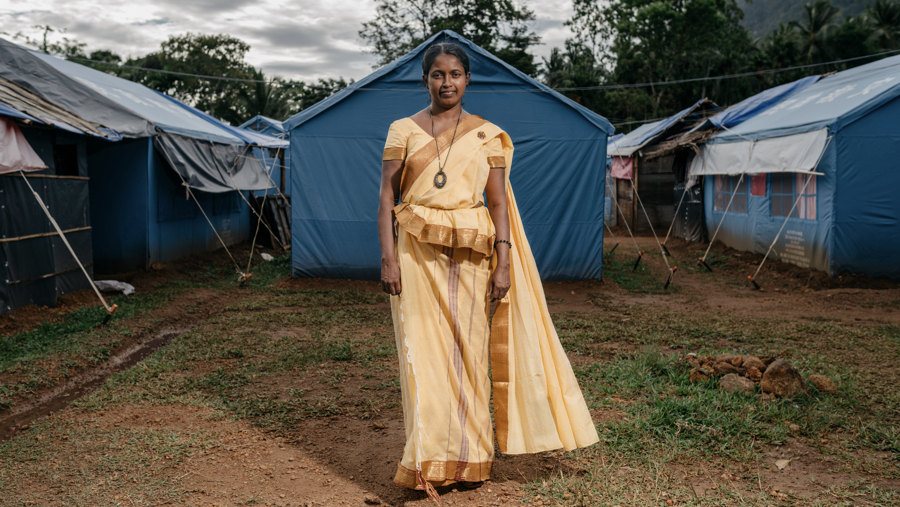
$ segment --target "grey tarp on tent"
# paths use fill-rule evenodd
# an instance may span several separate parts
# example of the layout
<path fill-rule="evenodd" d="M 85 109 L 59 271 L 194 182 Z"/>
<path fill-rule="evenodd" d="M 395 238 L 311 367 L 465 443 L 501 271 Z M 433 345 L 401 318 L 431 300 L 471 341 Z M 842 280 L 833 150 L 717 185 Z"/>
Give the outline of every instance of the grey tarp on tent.
<path fill-rule="evenodd" d="M 265 169 L 259 160 L 248 152 L 246 159 L 241 157 L 248 144 L 269 144 L 274 140 L 261 136 L 257 141 L 255 133 L 244 133 L 176 100 L 133 82 L 75 63 L 41 53 L 28 50 L 0 38 L 0 76 L 34 93 L 85 120 L 102 125 L 126 137 L 166 137 L 165 141 L 154 143 L 163 156 L 195 189 L 216 193 L 238 190 L 263 190 L 270 187 Z"/>
<path fill-rule="evenodd" d="M 0 38 L 0 75 L 12 82 L 37 94 L 45 99 L 85 120 L 98 123 L 114 130 L 125 137 L 147 137 L 153 135 L 155 130 L 151 122 L 122 105 L 108 98 L 36 57 L 28 50 Z"/>
<path fill-rule="evenodd" d="M 154 137 L 154 145 L 161 153 L 165 161 L 183 178 L 190 188 L 211 193 L 222 193 L 237 190 L 265 190 L 271 187 L 260 161 L 247 147 L 200 141 L 164 134 Z"/>

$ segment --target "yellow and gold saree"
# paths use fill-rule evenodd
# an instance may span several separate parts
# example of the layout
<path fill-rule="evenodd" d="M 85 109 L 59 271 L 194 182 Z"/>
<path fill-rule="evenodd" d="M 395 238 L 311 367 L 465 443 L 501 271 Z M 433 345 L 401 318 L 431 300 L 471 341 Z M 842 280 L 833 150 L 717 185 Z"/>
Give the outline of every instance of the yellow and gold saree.
<path fill-rule="evenodd" d="M 536 267 L 509 182 L 513 145 L 505 131 L 473 114 L 461 120 L 454 141 L 452 130 L 438 136 L 441 157 L 446 157 L 449 144 L 454 143 L 445 167 L 448 182 L 440 189 L 433 184 L 438 168 L 438 151 L 433 138 L 409 118 L 393 122 L 382 160 L 404 160 L 400 204 L 395 208 L 397 254 L 403 293 L 390 299 L 401 368 L 400 376 L 407 443 L 394 481 L 403 486 L 418 489 L 461 481 L 488 480 L 495 450 L 489 405 L 493 385 L 496 436 L 501 452 L 515 454 L 584 447 L 599 440 L 577 382 L 551 320 Z M 510 255 L 511 288 L 506 298 L 498 303 L 490 327 L 488 291 L 495 233 L 492 221 L 482 197 L 491 167 L 505 167 L 512 249 Z M 489 384 L 488 362 L 494 382 Z"/>

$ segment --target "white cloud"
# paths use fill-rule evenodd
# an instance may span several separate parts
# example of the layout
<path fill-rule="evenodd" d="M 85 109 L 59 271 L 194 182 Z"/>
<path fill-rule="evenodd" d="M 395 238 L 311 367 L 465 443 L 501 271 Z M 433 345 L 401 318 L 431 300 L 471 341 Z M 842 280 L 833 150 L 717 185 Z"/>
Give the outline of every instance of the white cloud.
<path fill-rule="evenodd" d="M 47 25 L 68 30 L 66 36 L 88 45 L 87 50 L 109 49 L 125 56 L 137 56 L 158 50 L 160 44 L 170 36 L 187 32 L 204 33 L 225 33 L 239 38 L 252 45 L 246 60 L 268 73 L 309 82 L 324 77 L 341 77 L 359 79 L 370 73 L 377 58 L 364 52 L 365 46 L 358 36 L 359 25 L 375 16 L 376 0 L 307 0 L 289 3 L 271 0 L 146 0 L 139 2 L 122 0 L 6 0 L 0 8 L 0 25 L 10 36 L 20 32 L 33 38 L 40 38 L 42 32 L 33 25 Z M 571 1 L 545 2 L 532 0 L 524 4 L 535 11 L 537 18 L 533 28 L 542 38 L 543 44 L 533 48 L 533 53 L 540 57 L 548 57 L 553 46 L 561 46 L 569 33 L 562 23 L 572 15 Z"/>

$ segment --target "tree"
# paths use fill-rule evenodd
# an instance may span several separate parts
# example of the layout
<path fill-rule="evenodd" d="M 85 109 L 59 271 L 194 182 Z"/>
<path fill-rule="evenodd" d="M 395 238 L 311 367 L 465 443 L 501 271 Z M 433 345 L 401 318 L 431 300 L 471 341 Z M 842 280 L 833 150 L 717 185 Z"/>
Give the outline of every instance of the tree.
<path fill-rule="evenodd" d="M 386 65 L 407 53 L 435 34 L 446 29 L 453 30 L 529 75 L 534 75 L 537 69 L 532 56 L 525 51 L 540 40 L 529 29 L 529 23 L 535 19 L 533 11 L 526 8 L 516 6 L 512 0 L 378 0 L 375 19 L 364 23 L 358 35 L 372 47 L 371 52 L 379 57 L 378 65 Z"/>
<path fill-rule="evenodd" d="M 256 82 L 244 84 L 238 94 L 240 107 L 243 118 L 249 118 L 256 115 L 261 115 L 280 120 L 286 119 L 292 113 L 292 100 L 296 92 L 293 86 L 287 85 L 279 76 L 267 80 L 265 76 L 261 70 L 254 69 L 251 75 Z"/>
<path fill-rule="evenodd" d="M 864 14 L 856 17 L 848 17 L 829 34 L 827 42 L 827 54 L 829 60 L 843 60 L 875 53 L 872 36 L 873 30 L 867 16 Z M 869 62 L 867 61 L 859 61 L 855 62 L 847 62 L 843 64 L 830 65 L 822 70 L 841 70 Z"/>
<path fill-rule="evenodd" d="M 166 74 L 141 71 L 132 72 L 131 78 L 149 87 L 170 95 L 229 123 L 240 124 L 245 116 L 240 106 L 245 86 L 253 85 L 240 80 L 254 79 L 255 69 L 244 60 L 250 46 L 239 39 L 225 34 L 209 35 L 188 33 L 183 35 L 173 36 L 161 44 L 161 50 L 138 59 L 129 60 L 129 65 L 187 74 L 222 77 L 226 79 L 210 79 L 187 75 Z"/>
<path fill-rule="evenodd" d="M 586 46 L 574 40 L 568 40 L 564 51 L 559 48 L 552 48 L 549 59 L 543 59 L 542 72 L 545 84 L 553 88 L 560 88 L 570 98 L 576 102 L 594 110 L 601 108 L 605 98 L 605 93 L 598 90 L 564 90 L 568 88 L 584 88 L 595 87 L 601 84 L 606 76 L 604 70 L 598 63 L 592 50 Z"/>
<path fill-rule="evenodd" d="M 612 71 L 608 79 L 613 83 L 657 83 L 741 72 L 752 63 L 756 50 L 747 30 L 740 25 L 742 13 L 735 0 L 616 0 L 603 9 L 601 20 L 609 24 L 609 43 Z M 721 81 L 700 81 L 681 85 L 653 85 L 619 93 L 635 106 L 649 104 L 650 109 L 642 113 L 652 118 L 673 113 L 703 97 L 718 95 L 719 100 L 731 101 L 747 92 L 747 87 L 724 87 Z M 628 112 L 610 103 L 612 116 L 643 116 L 639 111 Z M 636 94 L 649 95 L 650 101 L 639 99 Z M 604 36 L 603 29 L 596 29 L 595 33 Z"/>
<path fill-rule="evenodd" d="M 48 25 L 35 25 L 31 28 L 39 29 L 43 32 L 40 39 L 34 39 L 28 36 L 17 33 L 14 37 L 15 39 L 22 38 L 26 43 L 35 47 L 42 52 L 63 57 L 83 58 L 87 58 L 84 52 L 86 45 L 64 36 L 59 42 L 54 42 L 49 39 L 52 33 L 66 34 L 66 29 L 56 29 Z"/>
<path fill-rule="evenodd" d="M 345 88 L 354 82 L 352 79 L 349 83 L 342 77 L 335 79 L 331 78 L 319 79 L 317 84 L 310 85 L 300 82 L 296 88 L 296 92 L 292 100 L 292 108 L 295 114 L 300 111 L 306 109 Z"/>
<path fill-rule="evenodd" d="M 818 0 L 814 3 L 804 5 L 803 12 L 803 18 L 801 22 L 791 21 L 790 26 L 798 31 L 800 51 L 807 63 L 827 62 L 830 51 L 828 37 L 837 27 L 837 22 L 841 10 L 826 0 Z"/>
<path fill-rule="evenodd" d="M 866 17 L 872 29 L 869 39 L 878 51 L 888 51 L 900 48 L 900 3 L 890 0 L 877 0 L 874 4 L 867 7 Z"/>

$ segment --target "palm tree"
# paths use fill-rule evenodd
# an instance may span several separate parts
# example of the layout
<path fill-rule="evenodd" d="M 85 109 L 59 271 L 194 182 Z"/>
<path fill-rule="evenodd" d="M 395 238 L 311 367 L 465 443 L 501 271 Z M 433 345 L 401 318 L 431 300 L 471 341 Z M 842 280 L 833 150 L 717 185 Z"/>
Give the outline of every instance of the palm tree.
<path fill-rule="evenodd" d="M 773 31 L 762 40 L 760 45 L 765 59 L 769 68 L 781 68 L 794 66 L 800 56 L 798 52 L 799 39 L 797 30 L 791 26 L 783 23 L 779 23 L 779 27 Z"/>
<path fill-rule="evenodd" d="M 875 4 L 867 6 L 867 14 L 868 20 L 873 31 L 869 39 L 875 46 L 878 50 L 887 51 L 900 48 L 900 3 L 890 0 L 876 0 Z"/>
<path fill-rule="evenodd" d="M 799 33 L 801 55 L 810 63 L 815 63 L 825 61 L 828 55 L 828 38 L 830 34 L 837 26 L 836 22 L 841 10 L 826 0 L 817 0 L 814 4 L 807 3 L 803 8 L 804 12 L 802 23 L 792 20 L 789 25 Z"/>
<path fill-rule="evenodd" d="M 267 80 L 261 70 L 253 69 L 252 78 L 258 82 L 246 83 L 239 93 L 239 101 L 244 114 L 248 118 L 258 114 L 279 120 L 284 120 L 293 113 L 291 101 L 294 92 L 293 87 L 284 83 L 282 79 L 277 77 Z"/>

